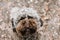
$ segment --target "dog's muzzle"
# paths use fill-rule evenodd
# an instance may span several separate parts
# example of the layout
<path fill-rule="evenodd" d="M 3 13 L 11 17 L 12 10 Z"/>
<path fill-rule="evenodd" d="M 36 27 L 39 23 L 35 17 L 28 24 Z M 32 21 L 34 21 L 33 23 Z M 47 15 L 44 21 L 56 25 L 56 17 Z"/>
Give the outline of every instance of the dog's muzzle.
<path fill-rule="evenodd" d="M 36 28 L 26 27 L 21 30 L 20 31 L 23 36 L 26 35 L 30 35 L 35 33 L 36 32 Z"/>

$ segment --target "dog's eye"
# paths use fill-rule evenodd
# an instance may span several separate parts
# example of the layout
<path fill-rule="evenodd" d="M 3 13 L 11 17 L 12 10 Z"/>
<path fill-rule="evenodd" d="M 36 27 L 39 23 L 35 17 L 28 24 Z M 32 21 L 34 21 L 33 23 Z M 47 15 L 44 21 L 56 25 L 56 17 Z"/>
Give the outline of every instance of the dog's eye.
<path fill-rule="evenodd" d="M 21 17 L 20 21 L 21 20 L 22 20 L 26 18 L 27 17 Z"/>
<path fill-rule="evenodd" d="M 19 21 L 25 19 L 27 17 L 21 17 L 21 20 L 20 18 L 17 23 L 21 22 Z"/>
<path fill-rule="evenodd" d="M 28 16 L 28 19 L 33 18 L 32 16 Z"/>

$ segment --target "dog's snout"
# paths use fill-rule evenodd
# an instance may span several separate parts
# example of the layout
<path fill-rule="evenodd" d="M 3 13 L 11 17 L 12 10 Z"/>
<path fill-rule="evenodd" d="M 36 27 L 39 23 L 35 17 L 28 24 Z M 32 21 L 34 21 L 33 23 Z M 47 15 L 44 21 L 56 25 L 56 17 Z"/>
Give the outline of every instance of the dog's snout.
<path fill-rule="evenodd" d="M 36 32 L 36 29 L 30 28 L 26 27 L 28 28 L 24 28 L 24 29 L 20 31 L 22 35 L 26 35 L 29 34 L 27 35 L 32 34 Z"/>

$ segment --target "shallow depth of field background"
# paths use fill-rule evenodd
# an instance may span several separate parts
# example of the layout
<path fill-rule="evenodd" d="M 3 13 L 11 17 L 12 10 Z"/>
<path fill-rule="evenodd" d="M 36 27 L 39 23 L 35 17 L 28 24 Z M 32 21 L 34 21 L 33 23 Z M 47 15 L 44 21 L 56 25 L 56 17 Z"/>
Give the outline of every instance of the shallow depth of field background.
<path fill-rule="evenodd" d="M 40 39 L 41 40 L 60 40 L 60 0 L 0 0 L 0 40 L 19 40 L 19 38 L 14 34 L 16 33 L 13 33 L 11 25 L 10 14 L 10 10 L 14 7 L 18 7 L 22 8 L 23 7 L 27 7 L 28 8 L 29 7 L 35 9 L 37 11 L 44 23 L 42 27 L 41 27 L 39 31 L 40 31 L 40 36 L 41 34 Z"/>

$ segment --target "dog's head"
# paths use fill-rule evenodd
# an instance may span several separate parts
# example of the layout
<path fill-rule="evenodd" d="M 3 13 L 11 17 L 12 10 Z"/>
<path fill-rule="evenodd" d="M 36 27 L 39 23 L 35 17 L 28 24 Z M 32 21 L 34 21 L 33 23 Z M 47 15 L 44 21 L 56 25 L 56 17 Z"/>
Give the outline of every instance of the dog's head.
<path fill-rule="evenodd" d="M 30 8 L 21 8 L 23 9 L 17 8 L 13 8 L 13 10 L 11 10 L 11 15 L 12 21 L 13 31 L 17 32 L 17 34 L 23 36 L 27 36 L 32 35 L 36 33 L 38 28 L 43 25 L 43 21 L 41 20 L 39 15 L 38 14 L 34 9 Z"/>
<path fill-rule="evenodd" d="M 35 33 L 37 29 L 37 23 L 35 19 L 32 18 L 34 17 L 30 18 L 29 17 L 27 18 L 21 19 L 18 23 L 16 29 L 17 33 L 21 33 L 23 35 L 29 35 Z"/>

